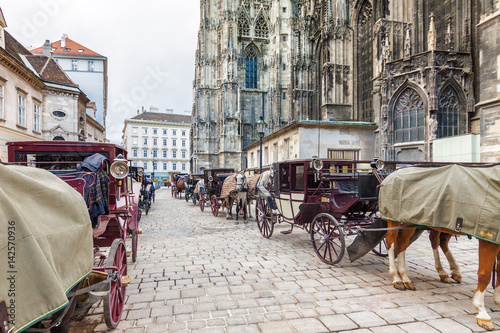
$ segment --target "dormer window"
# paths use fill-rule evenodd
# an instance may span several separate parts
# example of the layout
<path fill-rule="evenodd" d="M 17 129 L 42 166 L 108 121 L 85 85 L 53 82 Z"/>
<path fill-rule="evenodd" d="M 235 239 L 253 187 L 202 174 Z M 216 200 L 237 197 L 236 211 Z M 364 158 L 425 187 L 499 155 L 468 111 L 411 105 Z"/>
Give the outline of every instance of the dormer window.
<path fill-rule="evenodd" d="M 65 48 L 63 52 L 69 52 L 70 50 L 70 48 Z"/>
<path fill-rule="evenodd" d="M 84 51 L 84 49 L 80 49 L 76 52 L 81 53 L 85 52 Z"/>

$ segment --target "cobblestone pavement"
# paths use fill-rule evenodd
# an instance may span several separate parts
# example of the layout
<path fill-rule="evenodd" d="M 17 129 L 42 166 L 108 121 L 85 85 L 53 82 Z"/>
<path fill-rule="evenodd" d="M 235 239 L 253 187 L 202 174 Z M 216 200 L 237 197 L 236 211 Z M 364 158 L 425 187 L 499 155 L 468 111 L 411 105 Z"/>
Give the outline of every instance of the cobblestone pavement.
<path fill-rule="evenodd" d="M 202 213 L 198 206 L 171 197 L 170 188 L 157 190 L 157 198 L 148 216 L 144 215 L 140 223 L 143 233 L 139 238 L 138 260 L 133 264 L 129 258 L 128 274 L 134 279 L 127 290 L 127 300 L 117 332 L 205 332 L 209 333 L 262 332 L 268 333 L 291 332 L 305 333 L 324 332 L 454 332 L 477 332 L 485 331 L 476 325 L 472 300 L 476 284 L 477 256 L 477 241 L 461 237 L 450 242 L 450 246 L 460 264 L 463 277 L 462 284 L 442 284 L 434 270 L 434 263 L 427 232 L 410 247 L 407 257 L 409 274 L 418 291 L 397 291 L 392 286 L 386 258 L 370 254 L 352 264 L 346 256 L 338 265 L 330 266 L 322 263 L 313 251 L 308 234 L 297 228 L 292 234 L 284 235 L 279 232 L 289 228 L 288 224 L 277 225 L 271 238 L 265 239 L 260 234 L 253 218 L 246 224 L 213 216 L 208 208 Z M 82 322 L 74 322 L 71 332 L 107 331 L 102 314 L 102 304 L 97 304 Z M 485 299 L 487 310 L 499 311 L 494 304 L 490 287 Z M 496 326 L 500 330 L 500 313 L 490 313 Z M 349 236 L 348 243 L 355 237 Z"/>

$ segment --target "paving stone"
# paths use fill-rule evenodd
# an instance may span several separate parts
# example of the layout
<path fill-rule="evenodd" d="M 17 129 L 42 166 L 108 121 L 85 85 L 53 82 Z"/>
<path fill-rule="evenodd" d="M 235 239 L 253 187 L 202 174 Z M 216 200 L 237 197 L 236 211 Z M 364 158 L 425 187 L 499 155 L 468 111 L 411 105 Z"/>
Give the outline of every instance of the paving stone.
<path fill-rule="evenodd" d="M 423 333 L 421 332 L 430 333 L 436 333 L 440 332 L 431 327 L 431 326 L 424 322 L 414 322 L 416 323 L 412 323 L 397 325 L 406 332 L 411 333 Z"/>
<path fill-rule="evenodd" d="M 451 319 L 447 318 L 443 318 L 441 319 L 430 320 L 426 322 L 426 323 L 435 329 L 439 330 L 441 332 L 465 333 L 471 332 L 471 330 L 463 325 Z"/>
<path fill-rule="evenodd" d="M 258 326 L 261 332 L 262 333 L 294 333 L 295 329 L 286 321 L 270 321 L 272 322 L 259 323 Z"/>
<path fill-rule="evenodd" d="M 297 331 L 298 332 L 306 332 L 313 333 L 328 332 L 328 328 L 324 325 L 323 326 L 322 322 L 317 319 L 313 318 L 302 318 L 300 319 L 295 319 L 289 320 L 289 322 Z"/>
<path fill-rule="evenodd" d="M 356 313 L 350 313 L 346 315 L 352 320 L 360 327 L 369 327 L 386 325 L 388 323 L 385 321 L 379 316 L 372 312 L 358 312 Z"/>

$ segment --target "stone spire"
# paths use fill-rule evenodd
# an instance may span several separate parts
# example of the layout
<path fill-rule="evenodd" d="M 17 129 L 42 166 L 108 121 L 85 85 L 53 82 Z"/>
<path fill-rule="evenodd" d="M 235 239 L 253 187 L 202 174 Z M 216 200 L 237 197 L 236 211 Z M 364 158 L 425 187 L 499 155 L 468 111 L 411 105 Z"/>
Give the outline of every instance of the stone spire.
<path fill-rule="evenodd" d="M 411 45 L 410 30 L 410 26 L 407 27 L 405 36 L 404 45 L 404 59 L 408 59 L 411 55 Z"/>
<path fill-rule="evenodd" d="M 432 12 L 430 15 L 430 19 L 428 35 L 428 49 L 429 51 L 433 51 L 436 50 L 437 37 L 436 34 L 434 18 L 434 14 Z"/>
<path fill-rule="evenodd" d="M 450 17 L 448 20 L 447 29 L 445 35 L 445 45 L 448 51 L 452 51 L 454 48 L 454 39 L 452 25 L 452 21 Z"/>

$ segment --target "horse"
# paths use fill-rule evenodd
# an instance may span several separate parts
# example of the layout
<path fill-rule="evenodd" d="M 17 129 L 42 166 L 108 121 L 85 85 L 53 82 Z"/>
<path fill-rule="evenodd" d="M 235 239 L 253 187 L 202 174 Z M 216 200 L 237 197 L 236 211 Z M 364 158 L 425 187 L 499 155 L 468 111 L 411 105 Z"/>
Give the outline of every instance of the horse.
<path fill-rule="evenodd" d="M 247 223 L 247 211 L 250 211 L 247 208 L 248 204 L 247 195 L 249 189 L 248 185 L 247 178 L 244 172 L 240 171 L 236 176 L 237 183 L 236 184 L 236 192 L 233 196 L 233 200 L 236 201 L 236 222 L 238 219 L 240 209 L 243 209 L 243 213 L 244 223 Z"/>
<path fill-rule="evenodd" d="M 182 198 L 182 194 L 184 191 L 186 187 L 187 176 L 178 176 L 176 182 L 177 192 L 179 196 L 179 198 Z"/>
<path fill-rule="evenodd" d="M 459 267 L 447 245 L 452 235 L 466 235 L 478 238 L 479 248 L 478 282 L 472 302 L 477 312 L 476 318 L 478 325 L 487 330 L 493 330 L 494 326 L 484 304 L 485 290 L 490 281 L 495 262 L 500 263 L 500 242 L 497 236 L 495 225 L 487 222 L 494 221 L 497 213 L 496 205 L 499 189 L 497 176 L 500 170 L 486 167 L 474 168 L 454 165 L 443 167 L 448 169 L 433 168 L 429 172 L 418 170 L 405 171 L 401 169 L 390 175 L 382 182 L 380 190 L 380 213 L 382 218 L 386 220 L 388 229 L 386 239 L 389 257 L 389 272 L 393 279 L 393 287 L 402 290 L 416 290 L 406 272 L 405 252 L 416 229 L 415 224 L 425 225 L 431 230 L 430 238 L 435 260 L 435 265 L 442 282 L 452 282 L 443 268 L 439 257 L 438 246 L 442 249 L 450 265 L 452 279 L 460 283 L 462 279 Z M 500 307 L 500 265 L 497 264 L 494 303 Z M 463 201 L 463 193 L 477 193 Z"/>

